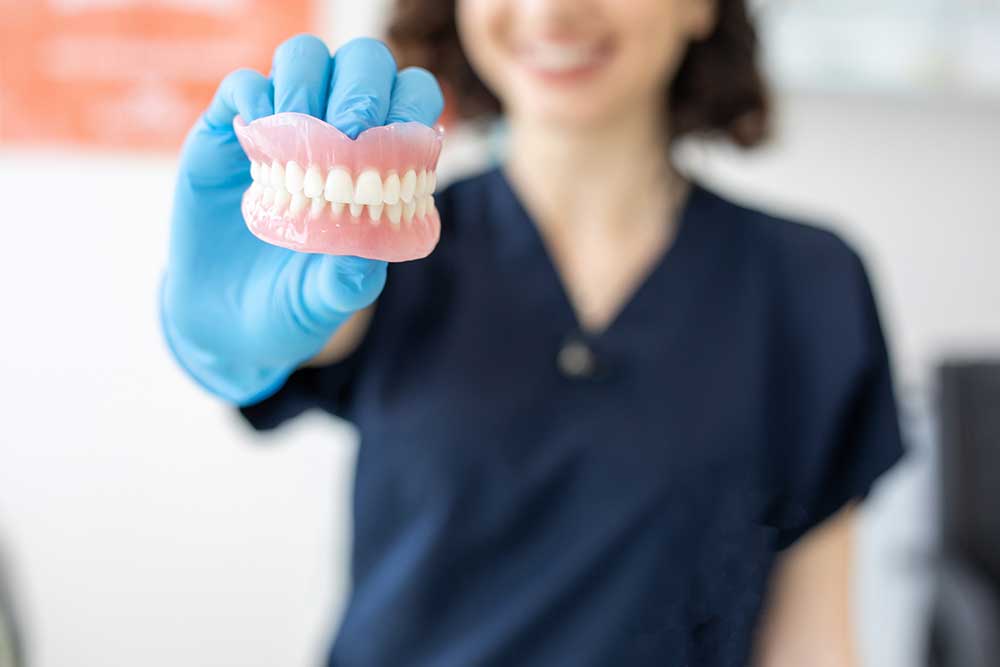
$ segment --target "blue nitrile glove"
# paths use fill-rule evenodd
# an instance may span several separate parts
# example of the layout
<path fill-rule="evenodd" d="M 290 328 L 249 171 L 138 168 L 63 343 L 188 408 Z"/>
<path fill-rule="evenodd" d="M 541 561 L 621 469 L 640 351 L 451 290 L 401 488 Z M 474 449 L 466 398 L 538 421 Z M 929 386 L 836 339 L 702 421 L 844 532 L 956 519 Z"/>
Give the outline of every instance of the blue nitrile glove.
<path fill-rule="evenodd" d="M 267 244 L 253 236 L 244 223 L 240 209 L 242 195 L 251 182 L 249 161 L 235 137 L 232 122 L 237 113 L 247 122 L 284 110 L 307 113 L 324 119 L 353 138 L 366 128 L 405 120 L 433 124 L 443 109 L 443 98 L 435 79 L 427 71 L 413 68 L 399 72 L 387 46 L 373 39 L 358 39 L 345 44 L 332 58 L 321 39 L 301 34 L 283 43 L 275 52 L 270 79 L 250 70 L 236 70 L 223 80 L 211 104 L 187 136 L 182 152 L 172 215 L 169 255 L 161 293 L 161 320 L 166 341 L 180 365 L 206 389 L 239 406 L 254 403 L 276 392 L 295 368 L 318 353 L 337 328 L 356 311 L 372 303 L 385 284 L 386 262 L 359 258 L 300 253 Z"/>

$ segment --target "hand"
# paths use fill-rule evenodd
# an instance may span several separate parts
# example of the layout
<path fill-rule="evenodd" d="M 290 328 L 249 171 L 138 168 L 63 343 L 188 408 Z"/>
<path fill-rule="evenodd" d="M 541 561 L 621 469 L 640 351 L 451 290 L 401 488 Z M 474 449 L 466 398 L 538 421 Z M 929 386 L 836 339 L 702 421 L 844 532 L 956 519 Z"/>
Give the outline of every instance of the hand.
<path fill-rule="evenodd" d="M 417 67 L 399 71 L 387 46 L 373 39 L 356 39 L 342 46 L 332 58 L 321 39 L 301 34 L 283 43 L 275 52 L 270 78 L 248 69 L 236 70 L 223 80 L 211 104 L 189 133 L 182 150 L 173 207 L 169 255 L 161 293 L 162 326 L 168 345 L 181 366 L 204 387 L 224 399 L 245 406 L 273 394 L 300 364 L 317 354 L 336 329 L 356 311 L 372 303 L 383 289 L 387 263 L 368 259 L 299 253 L 267 244 L 253 236 L 243 221 L 240 206 L 243 193 L 250 184 L 249 161 L 237 142 L 231 121 L 238 113 L 247 123 L 276 112 L 293 111 L 321 117 L 352 138 L 369 127 L 408 120 L 433 125 L 443 109 L 443 98 L 433 75 Z"/>

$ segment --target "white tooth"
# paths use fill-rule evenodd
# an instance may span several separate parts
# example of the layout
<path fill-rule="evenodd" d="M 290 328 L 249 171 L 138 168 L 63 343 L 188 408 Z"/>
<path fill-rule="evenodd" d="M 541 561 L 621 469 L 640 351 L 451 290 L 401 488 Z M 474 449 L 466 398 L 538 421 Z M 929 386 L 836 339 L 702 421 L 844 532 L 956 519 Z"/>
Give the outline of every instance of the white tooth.
<path fill-rule="evenodd" d="M 398 175 L 396 172 L 392 172 L 389 176 L 387 176 L 383 184 L 383 199 L 384 203 L 392 205 L 398 203 L 400 194 L 400 180 Z"/>
<path fill-rule="evenodd" d="M 275 193 L 274 202 L 274 210 L 279 213 L 283 211 L 289 203 L 291 196 L 286 189 L 277 189 Z"/>
<path fill-rule="evenodd" d="M 387 205 L 386 210 L 387 215 L 391 224 L 395 225 L 399 225 L 402 215 L 402 211 L 403 205 L 399 202 Z"/>
<path fill-rule="evenodd" d="M 263 186 L 270 186 L 270 168 L 268 164 L 264 163 L 260 163 L 258 170 L 259 178 L 260 181 Z"/>
<path fill-rule="evenodd" d="M 384 204 L 379 203 L 377 204 L 367 206 L 370 220 L 373 225 L 378 225 L 383 211 Z"/>
<path fill-rule="evenodd" d="M 340 216 L 343 212 L 345 204 L 341 202 L 331 202 L 331 214 L 335 217 Z"/>
<path fill-rule="evenodd" d="M 269 207 L 273 204 L 275 197 L 275 190 L 270 187 L 265 187 L 261 198 L 261 202 L 264 207 Z"/>
<path fill-rule="evenodd" d="M 404 202 L 410 202 L 413 198 L 416 186 L 417 176 L 413 169 L 406 171 L 401 180 L 400 197 Z"/>
<path fill-rule="evenodd" d="M 285 169 L 285 186 L 288 191 L 292 193 L 296 193 L 303 190 L 304 180 L 304 170 L 295 162 L 290 160 Z"/>
<path fill-rule="evenodd" d="M 425 196 L 417 197 L 416 202 L 416 209 L 415 214 L 417 218 L 422 218 L 426 215 L 427 211 L 428 198 L 425 194 Z"/>
<path fill-rule="evenodd" d="M 404 202 L 403 207 L 403 217 L 406 223 L 411 223 L 413 219 L 416 207 L 416 203 L 412 200 Z"/>
<path fill-rule="evenodd" d="M 354 197 L 354 201 L 360 204 L 370 205 L 381 204 L 383 200 L 382 191 L 382 183 L 377 171 L 369 169 L 363 171 L 358 177 Z"/>
<path fill-rule="evenodd" d="M 418 173 L 415 191 L 415 196 L 418 198 L 422 198 L 429 194 L 427 191 L 427 174 L 425 170 L 422 170 Z"/>
<path fill-rule="evenodd" d="M 311 197 L 310 215 L 313 217 L 317 217 L 323 210 L 327 201 L 321 197 Z"/>
<path fill-rule="evenodd" d="M 352 179 L 350 174 L 345 169 L 337 167 L 331 170 L 328 175 L 324 191 L 324 196 L 328 201 L 340 203 L 352 203 L 354 191 Z"/>
<path fill-rule="evenodd" d="M 304 193 L 307 197 L 314 198 L 321 197 L 323 193 L 324 184 L 321 172 L 316 166 L 310 166 L 304 175 L 303 184 L 303 189 Z"/>
<path fill-rule="evenodd" d="M 428 178 L 427 193 L 428 195 L 432 194 L 436 191 L 437 181 L 436 171 L 428 171 Z"/>
<path fill-rule="evenodd" d="M 259 173 L 260 167 L 259 163 L 255 160 L 251 160 L 250 171 L 251 177 L 254 182 L 258 180 L 260 175 Z"/>
<path fill-rule="evenodd" d="M 280 162 L 274 161 L 271 166 L 270 173 L 270 184 L 277 189 L 284 189 L 285 183 L 284 169 Z"/>
<path fill-rule="evenodd" d="M 429 213 L 437 214 L 437 211 L 434 197 L 431 194 L 428 198 L 428 209 Z"/>
<path fill-rule="evenodd" d="M 292 196 L 289 210 L 291 214 L 298 215 L 305 208 L 308 198 L 300 192 L 295 192 Z"/>
<path fill-rule="evenodd" d="M 349 204 L 350 213 L 353 218 L 359 218 L 364 208 L 364 206 L 360 204 L 354 203 Z"/>

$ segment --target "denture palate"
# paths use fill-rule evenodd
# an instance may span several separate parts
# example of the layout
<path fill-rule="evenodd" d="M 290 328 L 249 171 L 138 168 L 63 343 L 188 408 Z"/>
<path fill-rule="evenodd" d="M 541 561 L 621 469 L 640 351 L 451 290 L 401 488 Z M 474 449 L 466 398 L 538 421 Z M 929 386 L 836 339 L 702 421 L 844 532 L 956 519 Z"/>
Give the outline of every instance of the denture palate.
<path fill-rule="evenodd" d="M 310 217 L 317 217 L 323 213 L 328 203 L 332 215 L 339 216 L 347 208 L 353 221 L 358 222 L 365 218 L 373 225 L 379 225 L 384 214 L 390 224 L 410 223 L 415 218 L 421 218 L 434 208 L 433 195 L 436 188 L 436 172 L 411 167 L 400 174 L 393 170 L 381 175 L 378 170 L 368 168 L 355 175 L 339 165 L 326 170 L 318 165 L 301 166 L 292 160 L 284 164 L 276 160 L 269 163 L 252 160 L 250 170 L 253 181 L 253 187 L 260 190 L 261 204 L 279 216 L 286 211 L 297 216 L 308 207 Z"/>

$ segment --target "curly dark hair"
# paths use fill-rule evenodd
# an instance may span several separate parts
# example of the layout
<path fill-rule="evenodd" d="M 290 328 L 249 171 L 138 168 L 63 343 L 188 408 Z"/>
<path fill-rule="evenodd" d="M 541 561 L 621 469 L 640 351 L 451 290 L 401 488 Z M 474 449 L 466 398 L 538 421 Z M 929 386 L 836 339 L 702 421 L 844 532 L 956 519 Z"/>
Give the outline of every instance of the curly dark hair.
<path fill-rule="evenodd" d="M 767 87 L 757 62 L 758 40 L 743 0 L 717 0 L 717 23 L 708 38 L 690 44 L 668 92 L 671 135 L 672 139 L 694 134 L 721 135 L 744 147 L 756 146 L 767 137 L 769 126 L 769 107 Z M 455 0 L 395 0 L 388 28 L 388 40 L 401 66 L 417 65 L 426 68 L 439 77 L 455 113 L 459 118 L 470 118 L 500 112 L 500 103 L 475 74 L 461 48 L 456 25 Z"/>

